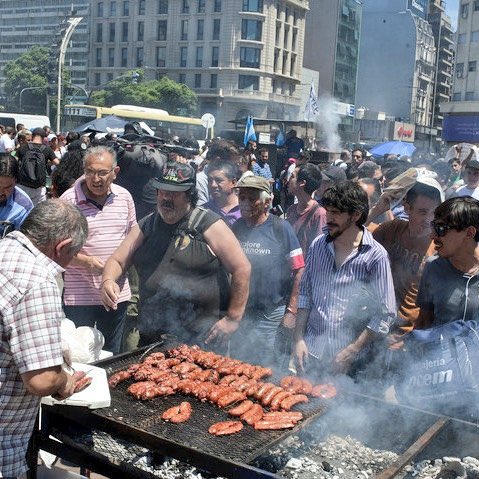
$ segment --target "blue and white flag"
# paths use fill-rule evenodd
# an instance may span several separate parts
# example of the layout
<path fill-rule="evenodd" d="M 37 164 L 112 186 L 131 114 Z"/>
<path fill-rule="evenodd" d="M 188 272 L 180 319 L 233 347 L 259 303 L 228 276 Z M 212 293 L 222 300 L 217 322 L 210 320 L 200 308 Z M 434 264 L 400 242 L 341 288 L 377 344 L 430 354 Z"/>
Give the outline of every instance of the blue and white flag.
<path fill-rule="evenodd" d="M 308 99 L 305 108 L 304 113 L 304 117 L 305 121 L 312 121 L 319 113 L 319 107 L 315 93 L 314 86 L 314 81 L 311 81 L 310 91 Z"/>
<path fill-rule="evenodd" d="M 249 140 L 250 141 L 251 140 L 256 141 L 256 136 L 253 124 L 253 120 L 252 116 L 248 116 L 246 123 L 245 131 L 244 136 L 244 146 L 246 146 Z"/>
<path fill-rule="evenodd" d="M 285 136 L 282 130 L 279 130 L 279 131 L 276 138 L 275 144 L 279 147 L 283 146 L 285 142 Z"/>

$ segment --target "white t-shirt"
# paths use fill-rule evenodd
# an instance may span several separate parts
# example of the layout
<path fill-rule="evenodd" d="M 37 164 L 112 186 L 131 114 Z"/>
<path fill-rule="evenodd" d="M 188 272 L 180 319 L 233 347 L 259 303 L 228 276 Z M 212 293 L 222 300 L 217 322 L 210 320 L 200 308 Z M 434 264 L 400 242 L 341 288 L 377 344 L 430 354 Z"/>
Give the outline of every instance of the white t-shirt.
<path fill-rule="evenodd" d="M 471 189 L 466 186 L 468 185 L 464 185 L 456 190 L 455 194 L 451 196 L 454 197 L 461 197 L 468 196 L 472 197 L 477 200 L 479 200 L 479 187 L 474 188 L 476 189 Z"/>
<path fill-rule="evenodd" d="M 0 138 L 0 153 L 3 153 L 11 151 L 15 149 L 15 141 L 9 135 L 5 133 Z"/>

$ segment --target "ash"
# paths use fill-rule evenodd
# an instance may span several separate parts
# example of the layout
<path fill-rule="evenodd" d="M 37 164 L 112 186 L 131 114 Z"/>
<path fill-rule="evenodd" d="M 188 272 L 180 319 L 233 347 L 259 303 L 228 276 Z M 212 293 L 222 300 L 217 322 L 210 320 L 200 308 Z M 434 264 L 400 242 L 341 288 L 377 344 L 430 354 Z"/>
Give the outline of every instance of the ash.
<path fill-rule="evenodd" d="M 127 441 L 115 438 L 105 432 L 95 431 L 88 438 L 88 442 L 92 442 L 95 451 L 107 457 L 113 464 L 120 464 L 144 471 L 150 474 L 154 477 L 165 479 L 211 479 L 214 477 L 207 473 L 176 459 L 156 455 L 147 449 L 131 443 Z M 218 476 L 216 479 L 225 479 Z"/>
<path fill-rule="evenodd" d="M 441 459 L 426 460 L 415 463 L 414 462 L 404 468 L 402 472 L 405 474 L 401 477 L 407 478 L 424 479 L 479 479 L 479 459 L 469 456 L 461 459 L 456 457 L 444 457 Z"/>
<path fill-rule="evenodd" d="M 258 466 L 269 470 L 273 470 L 282 477 L 290 479 L 366 479 L 371 478 L 397 460 L 399 456 L 393 452 L 368 448 L 358 441 L 350 436 L 342 437 L 334 435 L 329 436 L 325 441 L 318 441 L 313 438 L 299 435 L 290 437 L 274 449 L 269 452 L 267 456 L 260 460 Z"/>

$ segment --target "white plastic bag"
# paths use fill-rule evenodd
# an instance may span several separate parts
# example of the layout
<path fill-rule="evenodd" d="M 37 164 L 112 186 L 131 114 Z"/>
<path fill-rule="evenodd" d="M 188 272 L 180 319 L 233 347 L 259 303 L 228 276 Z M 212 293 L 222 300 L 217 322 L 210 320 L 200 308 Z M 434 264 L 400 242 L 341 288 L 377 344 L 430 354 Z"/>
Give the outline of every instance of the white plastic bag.
<path fill-rule="evenodd" d="M 99 360 L 101 351 L 104 345 L 104 336 L 98 329 L 85 326 L 76 328 L 74 323 L 68 319 L 63 319 L 61 326 L 62 348 L 65 360 L 69 363 L 73 362 L 86 363 L 93 362 Z"/>

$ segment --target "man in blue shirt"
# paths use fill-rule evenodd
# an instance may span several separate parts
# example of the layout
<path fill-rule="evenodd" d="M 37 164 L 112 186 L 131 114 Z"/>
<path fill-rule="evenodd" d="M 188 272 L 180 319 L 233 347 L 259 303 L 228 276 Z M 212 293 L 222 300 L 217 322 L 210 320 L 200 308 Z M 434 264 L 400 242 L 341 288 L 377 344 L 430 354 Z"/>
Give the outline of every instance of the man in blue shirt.
<path fill-rule="evenodd" d="M 257 162 L 253 164 L 253 175 L 258 176 L 265 178 L 271 186 L 274 181 L 270 167 L 268 163 L 269 157 L 269 151 L 265 148 L 260 149 L 260 157 Z"/>
<path fill-rule="evenodd" d="M 28 215 L 33 206 L 32 202 L 26 193 L 16 186 L 16 181 L 18 173 L 18 163 L 16 159 L 9 154 L 0 154 L 0 238 L 4 237 L 8 232 L 19 229 L 24 220 Z"/>

